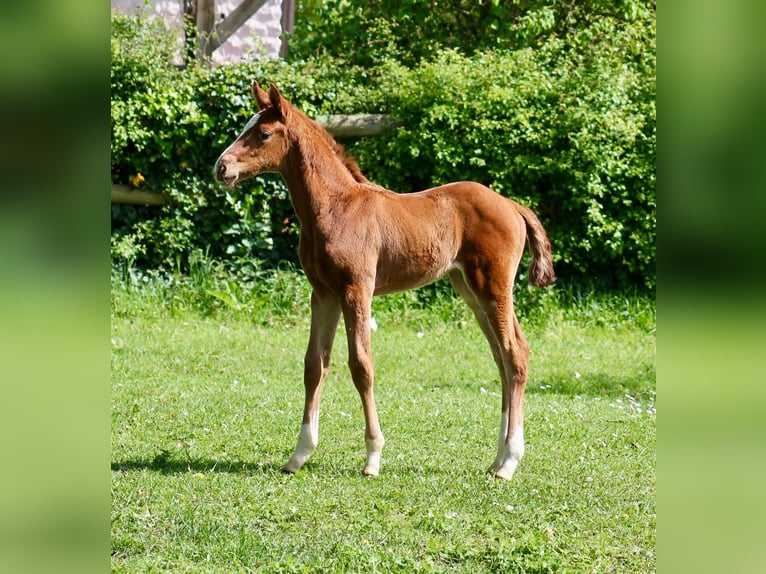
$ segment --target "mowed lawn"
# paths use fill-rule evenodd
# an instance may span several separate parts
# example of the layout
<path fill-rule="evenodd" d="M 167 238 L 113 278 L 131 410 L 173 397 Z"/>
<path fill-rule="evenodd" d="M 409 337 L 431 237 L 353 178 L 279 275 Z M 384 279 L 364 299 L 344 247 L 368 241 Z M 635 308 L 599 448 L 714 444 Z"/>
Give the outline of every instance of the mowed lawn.
<path fill-rule="evenodd" d="M 323 396 L 319 448 L 301 472 L 291 477 L 278 472 L 293 450 L 300 426 L 303 401 L 302 367 L 308 320 L 261 326 L 245 317 L 227 320 L 161 314 L 112 318 L 112 569 L 116 572 L 578 572 L 650 572 L 656 570 L 655 449 L 655 334 L 630 322 L 604 324 L 553 317 L 536 327 L 525 327 L 531 349 L 526 405 L 526 454 L 511 483 L 501 482 L 485 474 L 495 454 L 500 415 L 500 382 L 486 342 L 474 323 L 419 325 L 381 320 L 373 339 L 376 368 L 376 396 L 386 443 L 380 477 L 363 478 L 364 426 L 360 402 L 349 376 L 345 338 L 341 324 Z"/>

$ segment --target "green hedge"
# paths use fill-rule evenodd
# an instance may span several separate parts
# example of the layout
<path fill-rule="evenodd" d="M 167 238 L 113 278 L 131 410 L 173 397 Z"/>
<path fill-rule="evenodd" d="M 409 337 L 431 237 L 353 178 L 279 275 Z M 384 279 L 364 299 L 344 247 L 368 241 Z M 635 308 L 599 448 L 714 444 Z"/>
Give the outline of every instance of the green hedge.
<path fill-rule="evenodd" d="M 580 33 L 605 22 L 615 30 L 627 27 L 650 28 L 655 24 L 656 0 L 464 0 L 371 0 L 352 2 L 345 0 L 304 0 L 298 3 L 294 35 L 289 38 L 290 53 L 302 58 L 319 56 L 343 59 L 346 64 L 370 68 L 392 59 L 412 67 L 450 48 L 471 56 L 486 51 L 509 51 L 525 48 L 536 48 L 552 38 L 564 38 L 571 44 L 578 43 Z"/>
<path fill-rule="evenodd" d="M 163 207 L 112 206 L 112 252 L 115 265 L 186 270 L 191 258 L 202 255 L 222 262 L 244 280 L 255 278 L 258 270 L 296 262 L 297 226 L 283 182 L 273 175 L 256 178 L 231 191 L 214 183 L 211 172 L 214 161 L 253 112 L 249 89 L 253 79 L 276 82 L 286 97 L 310 115 L 322 113 L 390 113 L 403 125 L 381 136 L 344 142 L 371 179 L 398 191 L 407 192 L 450 181 L 468 179 L 480 181 L 535 208 L 549 231 L 555 252 L 557 271 L 561 281 L 585 281 L 611 287 L 655 288 L 655 88 L 654 27 L 643 21 L 615 26 L 612 18 L 600 18 L 568 40 L 552 35 L 534 47 L 466 54 L 448 48 L 417 64 L 406 65 L 388 56 L 371 67 L 348 65 L 332 54 L 292 61 L 251 61 L 210 70 L 191 68 L 181 71 L 169 64 L 173 47 L 162 27 L 143 17 L 112 16 L 112 181 L 166 192 L 174 201 Z"/>
<path fill-rule="evenodd" d="M 449 51 L 413 70 L 391 65 L 386 72 L 393 89 L 386 96 L 389 110 L 396 113 L 404 126 L 379 139 L 360 141 L 353 149 L 371 178 L 396 190 L 409 191 L 461 179 L 477 180 L 534 208 L 544 221 L 554 246 L 560 275 L 591 279 L 611 286 L 633 284 L 653 288 L 655 281 L 655 109 L 653 89 L 637 71 L 612 67 L 621 44 L 599 45 L 606 53 L 584 63 L 561 60 L 561 48 L 553 42 L 538 51 L 524 50 L 503 54 L 489 53 L 468 57 Z"/>

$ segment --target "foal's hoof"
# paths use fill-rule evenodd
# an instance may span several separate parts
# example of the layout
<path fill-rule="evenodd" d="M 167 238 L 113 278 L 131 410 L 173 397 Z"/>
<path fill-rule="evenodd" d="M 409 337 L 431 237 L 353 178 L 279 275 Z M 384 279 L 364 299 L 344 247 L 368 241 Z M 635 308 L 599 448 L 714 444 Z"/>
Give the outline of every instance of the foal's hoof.
<path fill-rule="evenodd" d="M 367 466 L 365 466 L 362 472 L 363 476 L 370 477 L 375 477 L 379 476 L 379 467 Z"/>
<path fill-rule="evenodd" d="M 507 482 L 511 481 L 513 475 L 513 471 L 505 471 L 504 473 L 503 469 L 501 469 L 494 473 L 494 477 L 502 480 Z"/>
<path fill-rule="evenodd" d="M 508 465 L 505 465 L 499 468 L 494 465 L 488 469 L 488 473 L 494 477 L 502 480 L 507 482 L 511 480 L 515 471 L 515 467 L 513 468 Z"/>
<path fill-rule="evenodd" d="M 292 475 L 297 473 L 300 469 L 302 465 L 298 465 L 291 460 L 286 463 L 280 469 L 282 473 Z"/>

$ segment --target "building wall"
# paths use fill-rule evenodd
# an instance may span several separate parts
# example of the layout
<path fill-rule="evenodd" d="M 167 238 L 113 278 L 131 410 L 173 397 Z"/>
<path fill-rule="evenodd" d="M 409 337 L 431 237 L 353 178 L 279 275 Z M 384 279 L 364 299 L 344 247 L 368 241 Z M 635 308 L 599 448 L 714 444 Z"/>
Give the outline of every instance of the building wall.
<path fill-rule="evenodd" d="M 253 16 L 213 53 L 213 62 L 217 64 L 237 62 L 245 58 L 256 57 L 276 58 L 280 55 L 281 39 L 282 0 L 268 0 Z M 182 21 L 183 0 L 151 0 L 150 12 L 163 18 L 167 25 L 178 32 L 179 50 L 183 44 Z M 129 13 L 143 8 L 145 0 L 111 0 L 111 8 Z M 239 0 L 218 0 L 216 4 L 217 22 L 227 15 L 239 4 Z"/>

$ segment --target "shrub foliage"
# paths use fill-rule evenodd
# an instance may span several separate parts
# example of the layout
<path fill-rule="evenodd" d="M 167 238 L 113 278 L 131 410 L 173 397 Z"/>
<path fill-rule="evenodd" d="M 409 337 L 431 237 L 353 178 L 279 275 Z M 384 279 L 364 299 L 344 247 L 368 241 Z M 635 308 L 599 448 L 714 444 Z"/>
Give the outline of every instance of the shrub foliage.
<path fill-rule="evenodd" d="M 296 261 L 297 226 L 283 182 L 276 176 L 257 177 L 232 191 L 214 183 L 210 170 L 216 158 L 252 113 L 251 80 L 274 81 L 289 99 L 308 114 L 378 112 L 393 114 L 402 124 L 381 136 L 344 142 L 371 180 L 405 193 L 464 178 L 479 181 L 536 209 L 550 234 L 560 280 L 593 282 L 609 288 L 629 286 L 652 290 L 655 285 L 655 19 L 653 2 L 528 3 L 466 2 L 455 0 L 452 15 L 465 11 L 487 26 L 462 37 L 449 25 L 449 12 L 418 11 L 431 25 L 396 10 L 391 2 L 352 3 L 332 1 L 306 3 L 303 35 L 291 39 L 292 58 L 287 61 L 247 61 L 210 70 L 202 68 L 177 69 L 170 64 L 174 47 L 163 27 L 144 16 L 112 15 L 112 181 L 165 192 L 173 200 L 163 207 L 112 206 L 112 254 L 116 265 L 186 270 L 203 253 L 246 279 L 265 269 Z"/>

